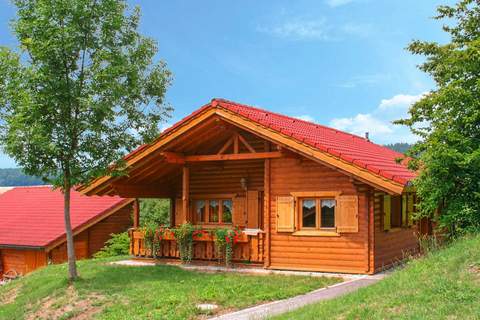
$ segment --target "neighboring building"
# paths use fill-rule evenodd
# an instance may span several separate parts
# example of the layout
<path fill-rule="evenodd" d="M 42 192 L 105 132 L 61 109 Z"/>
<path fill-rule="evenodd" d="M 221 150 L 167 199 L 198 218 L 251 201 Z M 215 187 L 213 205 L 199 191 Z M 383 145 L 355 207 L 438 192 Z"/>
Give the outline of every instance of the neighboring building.
<path fill-rule="evenodd" d="M 58 190 L 54 190 L 49 186 L 33 186 L 26 187 L 0 188 L 0 279 L 2 274 L 12 270 L 19 274 L 25 274 L 50 263 L 61 263 L 67 260 L 64 218 L 63 194 Z M 124 199 L 117 196 L 111 197 L 86 197 L 76 191 L 72 190 L 71 195 L 71 218 L 77 259 L 88 258 L 101 249 L 112 233 L 117 233 L 125 231 L 131 226 L 132 206 L 133 199 Z"/>
<path fill-rule="evenodd" d="M 221 99 L 213 100 L 165 131 L 151 143 L 140 147 L 125 158 L 128 174 L 121 177 L 103 176 L 78 190 L 87 195 L 115 195 L 132 198 L 171 198 L 171 223 L 175 226 L 187 221 L 207 229 L 219 227 L 240 227 L 245 232 L 233 253 L 234 261 L 261 265 L 265 268 L 360 273 L 374 273 L 401 259 L 409 252 L 417 250 L 418 244 L 415 234 L 419 229 L 412 219 L 416 198 L 410 182 L 417 174 L 408 170 L 405 164 L 396 161 L 402 154 L 373 143 L 365 138 L 313 123 Z M 194 259 L 211 260 L 216 258 L 214 244 L 211 237 L 195 238 Z M 138 257 L 151 254 L 143 242 L 142 230 L 131 232 L 131 252 Z M 156 257 L 179 257 L 173 238 L 164 237 Z M 138 210 L 134 211 L 134 226 L 138 227 Z"/>

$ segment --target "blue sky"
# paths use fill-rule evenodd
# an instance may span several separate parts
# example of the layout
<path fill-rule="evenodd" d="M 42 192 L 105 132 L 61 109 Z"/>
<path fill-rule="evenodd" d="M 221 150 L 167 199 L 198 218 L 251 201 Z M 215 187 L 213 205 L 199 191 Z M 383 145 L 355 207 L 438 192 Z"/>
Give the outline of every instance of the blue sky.
<path fill-rule="evenodd" d="M 413 56 L 404 49 L 413 38 L 444 42 L 448 40 L 440 28 L 440 22 L 431 19 L 437 6 L 452 1 L 408 0 L 296 0 L 256 1 L 252 0 L 234 1 L 184 1 L 130 0 L 131 5 L 139 5 L 142 11 L 141 32 L 157 40 L 159 45 L 158 59 L 164 59 L 174 75 L 174 82 L 168 92 L 167 100 L 176 110 L 164 126 L 177 121 L 214 97 L 220 97 L 310 120 L 361 135 L 368 130 L 372 140 L 377 143 L 410 142 L 415 139 L 407 129 L 392 125 L 391 121 L 404 115 L 409 105 L 433 87 L 433 82 L 415 67 L 422 59 Z M 15 10 L 8 0 L 0 0 L 0 45 L 15 47 L 16 43 L 8 23 L 15 16 Z M 15 167 L 15 162 L 0 153 L 0 167 Z"/>

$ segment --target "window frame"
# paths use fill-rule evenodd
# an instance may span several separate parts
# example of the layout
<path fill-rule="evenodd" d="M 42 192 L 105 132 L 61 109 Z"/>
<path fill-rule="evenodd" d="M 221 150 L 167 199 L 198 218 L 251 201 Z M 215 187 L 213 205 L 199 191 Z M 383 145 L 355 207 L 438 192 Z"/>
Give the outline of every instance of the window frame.
<path fill-rule="evenodd" d="M 227 194 L 220 194 L 218 195 L 201 195 L 192 197 L 192 206 L 191 206 L 193 214 L 193 223 L 199 225 L 206 225 L 204 226 L 213 225 L 232 225 L 233 223 L 234 210 L 233 199 L 233 195 Z M 232 222 L 224 222 L 223 211 L 224 201 L 231 201 L 231 212 Z M 218 205 L 218 222 L 210 221 L 210 201 L 217 201 Z M 204 221 L 198 221 L 197 218 L 197 206 L 196 208 L 197 201 L 204 201 L 205 207 Z"/>
<path fill-rule="evenodd" d="M 318 197 L 320 196 L 311 197 L 306 196 L 302 197 L 295 198 L 296 204 L 296 209 L 297 213 L 296 216 L 298 223 L 298 231 L 336 231 L 336 227 L 337 228 L 335 219 L 337 212 L 338 200 L 335 198 L 337 197 L 327 196 Z M 321 222 L 321 214 L 322 216 L 321 208 L 321 204 L 322 200 L 331 200 L 335 201 L 334 214 L 334 227 L 322 227 Z M 315 215 L 316 227 L 303 227 L 303 200 L 315 200 Z"/>

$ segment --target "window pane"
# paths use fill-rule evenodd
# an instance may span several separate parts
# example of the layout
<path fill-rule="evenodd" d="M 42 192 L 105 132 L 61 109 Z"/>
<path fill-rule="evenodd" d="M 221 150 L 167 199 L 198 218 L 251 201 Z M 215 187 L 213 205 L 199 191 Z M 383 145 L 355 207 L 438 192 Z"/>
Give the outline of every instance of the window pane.
<path fill-rule="evenodd" d="M 331 200 L 330 199 L 326 200 L 321 200 L 321 227 L 335 227 L 335 207 L 336 203 L 335 200 Z"/>
<path fill-rule="evenodd" d="M 197 200 L 195 203 L 195 213 L 196 217 L 195 218 L 197 222 L 204 222 L 205 216 L 205 200 Z"/>
<path fill-rule="evenodd" d="M 209 222 L 218 222 L 219 204 L 217 200 L 210 200 L 209 203 Z"/>
<path fill-rule="evenodd" d="M 302 226 L 305 227 L 316 227 L 316 201 L 313 199 L 306 199 L 302 201 Z"/>
<path fill-rule="evenodd" d="M 231 223 L 232 221 L 232 200 L 224 200 L 222 201 L 223 211 L 222 222 L 227 223 Z"/>

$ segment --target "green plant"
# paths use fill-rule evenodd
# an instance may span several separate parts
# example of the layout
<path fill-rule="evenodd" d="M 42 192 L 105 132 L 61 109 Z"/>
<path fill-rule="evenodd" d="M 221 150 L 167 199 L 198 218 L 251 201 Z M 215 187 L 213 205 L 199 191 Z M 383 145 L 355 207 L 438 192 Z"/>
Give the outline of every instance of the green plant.
<path fill-rule="evenodd" d="M 140 199 L 140 225 L 145 226 L 149 224 L 154 223 L 157 225 L 168 225 L 170 222 L 170 200 L 166 199 Z"/>
<path fill-rule="evenodd" d="M 155 223 L 151 223 L 143 227 L 144 231 L 144 242 L 146 247 L 150 249 L 151 254 L 152 258 L 157 256 L 157 251 L 159 247 L 160 243 L 159 238 L 157 232 L 158 227 Z"/>
<path fill-rule="evenodd" d="M 184 223 L 178 227 L 170 230 L 174 233 L 175 240 L 176 240 L 180 256 L 182 263 L 187 263 L 191 262 L 193 255 L 193 235 L 196 230 L 194 226 L 189 223 Z"/>
<path fill-rule="evenodd" d="M 473 0 L 462 0 L 454 4 L 438 6 L 435 19 L 441 20 L 448 42 L 423 41 L 415 40 L 409 44 L 408 49 L 411 53 L 422 56 L 424 61 L 418 68 L 431 76 L 435 82 L 434 88 L 410 107 L 407 117 L 394 123 L 408 126 L 420 139 L 407 151 L 409 168 L 420 172 L 414 183 L 420 202 L 418 206 L 418 218 L 426 217 L 436 220 L 438 229 L 451 236 L 455 236 L 474 231 L 480 228 L 480 94 L 480 2 Z"/>
<path fill-rule="evenodd" d="M 425 234 L 426 235 L 419 235 L 418 238 L 419 245 L 420 251 L 423 254 L 428 254 L 438 250 L 441 246 L 440 241 L 437 236 Z"/>
<path fill-rule="evenodd" d="M 111 238 L 105 242 L 105 246 L 101 250 L 94 254 L 94 258 L 103 258 L 116 256 L 127 255 L 129 254 L 130 240 L 128 232 L 124 232 L 116 234 L 111 234 Z"/>
<path fill-rule="evenodd" d="M 214 230 L 215 240 L 214 238 L 216 253 L 220 261 L 223 256 L 225 264 L 228 268 L 231 264 L 233 253 L 233 247 L 238 241 L 240 233 L 237 229 L 222 228 L 218 228 Z"/>
<path fill-rule="evenodd" d="M 39 177 L 64 192 L 64 213 L 67 249 L 69 279 L 74 281 L 77 277 L 74 243 L 70 217 L 71 188 L 77 185 L 87 184 L 94 178 L 105 175 L 125 175 L 125 162 L 122 157 L 130 150 L 155 138 L 158 134 L 161 121 L 168 118 L 171 108 L 164 104 L 164 97 L 172 76 L 163 62 L 156 62 L 157 46 L 155 41 L 142 35 L 138 31 L 140 16 L 139 8 L 130 10 L 126 0 L 57 0 L 53 1 L 35 0 L 14 0 L 16 16 L 11 25 L 18 44 L 18 50 L 0 47 L 0 141 L 4 152 L 14 159 L 26 174 Z"/>

